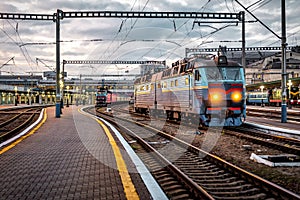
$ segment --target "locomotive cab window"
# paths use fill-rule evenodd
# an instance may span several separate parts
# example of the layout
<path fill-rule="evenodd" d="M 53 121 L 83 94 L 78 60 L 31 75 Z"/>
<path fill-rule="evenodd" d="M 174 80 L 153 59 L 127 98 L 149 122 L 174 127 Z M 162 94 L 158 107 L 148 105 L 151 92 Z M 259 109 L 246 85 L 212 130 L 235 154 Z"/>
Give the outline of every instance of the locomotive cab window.
<path fill-rule="evenodd" d="M 201 76 L 199 70 L 195 70 L 195 79 L 196 81 L 200 81 Z"/>
<path fill-rule="evenodd" d="M 210 80 L 242 80 L 241 67 L 239 66 L 229 66 L 223 67 L 217 66 L 219 67 L 207 67 L 206 69 L 207 79 Z"/>

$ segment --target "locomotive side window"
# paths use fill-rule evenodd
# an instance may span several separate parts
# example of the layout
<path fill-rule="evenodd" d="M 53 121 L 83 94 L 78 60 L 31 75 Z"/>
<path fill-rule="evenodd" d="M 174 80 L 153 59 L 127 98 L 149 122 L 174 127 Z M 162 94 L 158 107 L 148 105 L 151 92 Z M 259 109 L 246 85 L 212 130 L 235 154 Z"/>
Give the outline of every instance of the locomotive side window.
<path fill-rule="evenodd" d="M 185 85 L 189 85 L 189 78 L 185 78 Z"/>
<path fill-rule="evenodd" d="M 161 88 L 167 88 L 167 82 L 163 82 L 163 87 Z"/>
<path fill-rule="evenodd" d="M 178 86 L 178 80 L 175 80 L 175 86 Z"/>
<path fill-rule="evenodd" d="M 174 81 L 171 81 L 171 87 L 175 86 L 174 85 Z"/>
<path fill-rule="evenodd" d="M 195 80 L 198 81 L 200 80 L 201 76 L 199 72 L 199 70 L 195 70 Z"/>
<path fill-rule="evenodd" d="M 154 84 L 152 82 L 151 86 L 151 90 L 154 90 Z"/>

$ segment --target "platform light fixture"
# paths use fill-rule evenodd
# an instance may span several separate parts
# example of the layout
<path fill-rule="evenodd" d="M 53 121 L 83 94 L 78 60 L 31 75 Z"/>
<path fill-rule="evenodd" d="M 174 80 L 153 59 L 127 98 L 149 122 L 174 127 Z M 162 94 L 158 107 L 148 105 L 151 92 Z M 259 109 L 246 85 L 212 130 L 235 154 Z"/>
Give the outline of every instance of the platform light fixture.
<path fill-rule="evenodd" d="M 264 89 L 264 88 L 263 84 L 261 87 L 260 85 L 260 89 L 262 93 Z"/>
<path fill-rule="evenodd" d="M 14 88 L 15 94 L 15 106 L 17 106 L 17 93 L 18 89 L 16 85 Z"/>

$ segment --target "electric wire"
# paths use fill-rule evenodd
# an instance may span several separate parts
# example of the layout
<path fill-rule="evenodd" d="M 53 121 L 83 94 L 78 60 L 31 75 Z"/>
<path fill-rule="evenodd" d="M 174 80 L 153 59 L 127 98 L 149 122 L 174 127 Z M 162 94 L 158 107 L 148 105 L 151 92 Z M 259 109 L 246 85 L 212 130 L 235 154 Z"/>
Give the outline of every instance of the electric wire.
<path fill-rule="evenodd" d="M 131 26 L 129 30 L 126 34 L 124 38 L 123 39 L 124 42 L 128 37 L 131 32 L 135 26 L 138 20 L 138 17 Z M 122 42 L 117 48 L 113 50 L 111 55 L 108 56 L 108 59 L 110 59 L 121 47 Z M 144 11 L 148 4 L 150 0 L 147 0 L 147 1 L 143 7 L 141 11 Z"/>

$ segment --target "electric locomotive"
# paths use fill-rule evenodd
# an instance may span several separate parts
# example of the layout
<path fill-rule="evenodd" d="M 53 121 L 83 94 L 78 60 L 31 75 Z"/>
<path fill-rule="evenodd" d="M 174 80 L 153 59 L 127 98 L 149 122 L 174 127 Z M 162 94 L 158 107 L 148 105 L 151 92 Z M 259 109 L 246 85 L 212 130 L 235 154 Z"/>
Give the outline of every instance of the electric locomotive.
<path fill-rule="evenodd" d="M 95 107 L 104 107 L 108 105 L 109 104 L 111 104 L 112 98 L 112 92 L 106 89 L 102 88 L 100 88 L 95 95 Z"/>
<path fill-rule="evenodd" d="M 134 107 L 135 111 L 140 113 L 164 115 L 168 119 L 182 120 L 183 119 L 192 121 L 204 126 L 240 126 L 246 117 L 245 92 L 245 84 L 244 71 L 242 66 L 235 62 L 228 61 L 226 56 L 217 56 L 213 57 L 207 56 L 198 56 L 191 58 L 187 58 L 172 64 L 172 67 L 158 73 L 146 75 L 140 78 L 136 79 L 134 86 Z"/>

